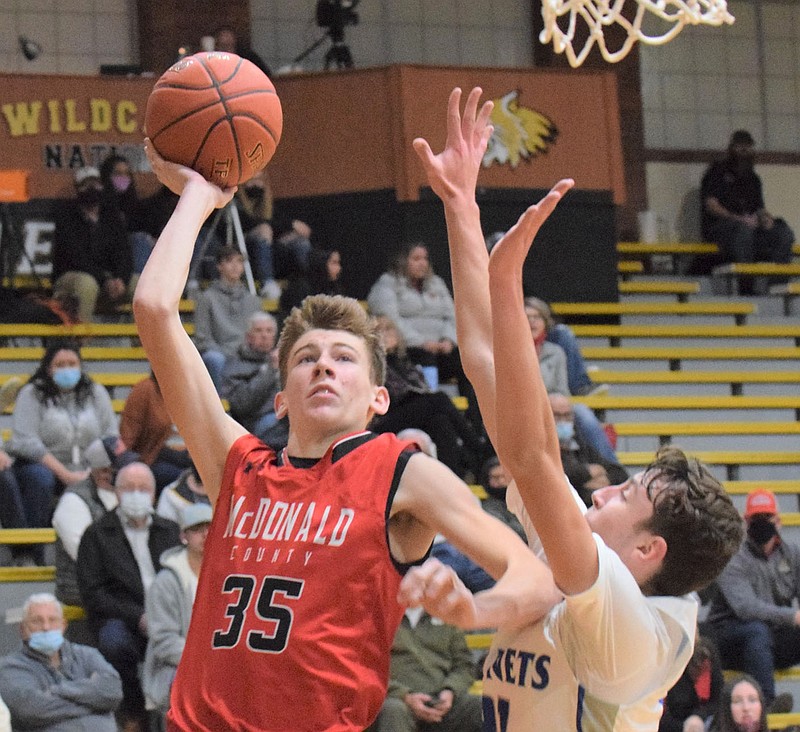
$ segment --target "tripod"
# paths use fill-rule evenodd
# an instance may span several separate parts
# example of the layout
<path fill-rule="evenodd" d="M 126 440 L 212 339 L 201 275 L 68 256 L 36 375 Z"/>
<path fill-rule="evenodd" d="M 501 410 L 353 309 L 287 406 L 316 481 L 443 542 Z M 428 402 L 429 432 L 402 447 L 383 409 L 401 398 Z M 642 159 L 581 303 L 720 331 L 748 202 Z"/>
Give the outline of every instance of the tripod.
<path fill-rule="evenodd" d="M 324 69 L 328 71 L 333 64 L 337 69 L 353 68 L 354 64 L 352 56 L 349 47 L 344 41 L 344 30 L 331 29 L 320 37 L 314 43 L 293 59 L 293 64 L 298 64 L 325 42 L 329 37 L 331 41 L 331 46 L 326 53 L 324 59 Z"/>
<path fill-rule="evenodd" d="M 238 248 L 244 259 L 245 278 L 250 292 L 256 295 L 256 289 L 253 275 L 247 251 L 244 235 L 238 210 L 233 200 L 223 208 L 217 210 L 203 239 L 193 265 L 191 265 L 188 280 L 198 280 L 198 271 L 201 267 L 206 250 L 221 220 L 224 216 L 226 229 L 225 236 L 225 241 L 229 243 L 234 235 L 236 240 Z"/>

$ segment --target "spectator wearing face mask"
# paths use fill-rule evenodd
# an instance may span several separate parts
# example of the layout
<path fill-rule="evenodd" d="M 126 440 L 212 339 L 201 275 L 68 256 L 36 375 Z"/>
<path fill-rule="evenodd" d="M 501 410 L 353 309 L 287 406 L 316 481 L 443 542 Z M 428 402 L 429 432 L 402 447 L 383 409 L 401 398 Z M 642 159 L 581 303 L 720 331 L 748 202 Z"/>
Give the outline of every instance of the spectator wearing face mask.
<path fill-rule="evenodd" d="M 564 471 L 571 483 L 588 507 L 592 505 L 591 493 L 596 489 L 624 483 L 629 477 L 624 468 L 616 462 L 609 461 L 606 457 L 598 452 L 590 442 L 586 440 L 575 420 L 573 405 L 567 397 L 558 393 L 550 393 L 549 399 L 555 421 Z"/>
<path fill-rule="evenodd" d="M 54 294 L 56 298 L 74 297 L 78 304 L 78 316 L 81 321 L 91 322 L 98 302 L 114 305 L 123 301 L 129 294 L 132 271 L 132 257 L 125 220 L 118 207 L 103 199 L 103 188 L 99 171 L 91 166 L 75 170 L 74 179 L 76 198 L 66 202 L 56 217 L 52 251 Z"/>
<path fill-rule="evenodd" d="M 97 633 L 99 650 L 118 672 L 122 680 L 123 700 L 120 709 L 120 723 L 130 732 L 146 729 L 145 701 L 138 675 L 138 664 L 144 660 L 148 631 L 145 609 L 145 595 L 161 566 L 160 558 L 166 550 L 180 543 L 180 531 L 178 525 L 153 513 L 155 480 L 149 467 L 143 463 L 134 462 L 121 469 L 116 477 L 115 488 L 119 505 L 87 528 L 79 545 L 77 565 L 78 587 L 90 621 Z"/>
<path fill-rule="evenodd" d="M 61 496 L 54 511 L 52 525 L 56 532 L 56 598 L 68 605 L 81 605 L 81 599 L 77 584 L 75 563 L 81 538 L 86 529 L 91 523 L 115 508 L 118 502 L 113 483 L 115 471 L 138 459 L 136 453 L 126 450 L 124 444 L 116 435 L 102 439 L 98 438 L 87 447 L 85 456 L 90 468 L 88 476 L 83 480 L 68 487 Z"/>
<path fill-rule="evenodd" d="M 122 696 L 119 675 L 95 648 L 66 641 L 63 635 L 67 625 L 61 604 L 50 593 L 33 594 L 25 601 L 20 629 L 22 644 L 19 650 L 0 659 L 0 695 L 9 708 L 14 729 L 44 732 L 70 732 L 77 729 L 86 732 L 116 732 L 117 728 L 113 714 Z M 4 729 L 0 714 L 0 730 Z"/>
<path fill-rule="evenodd" d="M 148 204 L 139 198 L 130 164 L 126 158 L 120 155 L 114 154 L 106 158 L 101 165 L 99 171 L 104 193 L 103 202 L 118 210 L 124 221 L 132 256 L 133 276 L 140 274 L 155 243 L 155 238 L 148 230 Z"/>
<path fill-rule="evenodd" d="M 717 589 L 712 600 L 708 620 L 708 628 L 717 644 L 724 668 L 740 670 L 754 677 L 763 689 L 769 712 L 789 712 L 793 704 L 789 694 L 775 695 L 774 670 L 790 667 L 800 662 L 800 611 L 792 605 L 800 596 L 800 546 L 783 540 L 780 533 L 781 523 L 775 494 L 759 488 L 748 496 L 744 517 L 748 532 L 741 546 L 717 580 Z"/>

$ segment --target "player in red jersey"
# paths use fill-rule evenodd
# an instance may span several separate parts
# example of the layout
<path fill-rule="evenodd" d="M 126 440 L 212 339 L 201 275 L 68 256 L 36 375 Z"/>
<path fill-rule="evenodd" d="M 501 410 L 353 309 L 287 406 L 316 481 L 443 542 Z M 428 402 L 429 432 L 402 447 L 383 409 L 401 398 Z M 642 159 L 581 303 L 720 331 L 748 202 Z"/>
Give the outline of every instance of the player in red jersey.
<path fill-rule="evenodd" d="M 437 531 L 499 579 L 493 590 L 459 605 L 462 626 L 487 627 L 510 622 L 526 622 L 544 613 L 558 598 L 550 573 L 510 530 L 483 512 L 464 484 L 444 466 L 390 435 L 375 436 L 365 430 L 372 416 L 386 411 L 389 397 L 383 385 L 384 354 L 372 324 L 356 300 L 319 296 L 310 298 L 286 320 L 278 347 L 282 389 L 276 399 L 276 414 L 290 416 L 289 445 L 278 456 L 225 413 L 210 378 L 179 317 L 178 304 L 186 279 L 193 245 L 203 221 L 213 209 L 228 204 L 234 192 L 211 185 L 192 170 L 163 161 L 146 142 L 147 153 L 158 178 L 181 198 L 151 255 L 136 289 L 134 311 L 140 336 L 172 416 L 193 457 L 215 509 L 186 646 L 171 695 L 170 730 L 258 730 L 262 732 L 339 732 L 362 730 L 376 717 L 386 692 L 390 646 L 402 613 L 396 597 L 404 569 L 423 560 Z M 432 593 L 447 593 L 448 587 L 433 587 Z"/>

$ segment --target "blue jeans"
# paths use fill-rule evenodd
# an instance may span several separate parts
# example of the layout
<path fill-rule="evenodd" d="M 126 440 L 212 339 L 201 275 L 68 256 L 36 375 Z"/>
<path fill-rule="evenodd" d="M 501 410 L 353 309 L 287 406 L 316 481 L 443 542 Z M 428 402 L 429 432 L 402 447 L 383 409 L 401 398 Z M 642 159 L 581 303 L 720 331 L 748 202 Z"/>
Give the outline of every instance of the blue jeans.
<path fill-rule="evenodd" d="M 141 274 L 155 244 L 154 238 L 146 232 L 138 231 L 129 233 L 129 241 L 131 246 L 133 261 L 133 272 L 137 274 Z"/>
<path fill-rule="evenodd" d="M 600 455 L 609 462 L 618 463 L 618 459 L 605 431 L 592 409 L 583 404 L 573 404 L 573 408 L 576 432 L 578 432 L 584 440 L 597 450 Z"/>
<path fill-rule="evenodd" d="M 467 588 L 474 593 L 489 589 L 494 586 L 495 582 L 482 568 L 448 542 L 444 541 L 436 544 L 432 547 L 431 556 L 452 568 Z"/>
<path fill-rule="evenodd" d="M 246 249 L 253 273 L 254 279 L 262 283 L 275 279 L 273 262 L 272 243 L 268 240 L 251 231 L 245 237 Z"/>
<path fill-rule="evenodd" d="M 577 338 L 569 327 L 563 324 L 558 324 L 547 332 L 547 340 L 558 345 L 564 350 L 567 360 L 567 368 L 568 384 L 571 394 L 580 395 L 592 386 L 592 381 L 587 372 L 585 364 Z"/>
<path fill-rule="evenodd" d="M 211 350 L 206 350 L 201 355 L 202 359 L 215 386 L 218 392 L 221 390 L 223 381 L 223 372 L 227 358 L 221 351 Z"/>
<path fill-rule="evenodd" d="M 758 681 L 768 702 L 775 698 L 774 669 L 786 668 L 800 662 L 800 628 L 793 626 L 780 626 L 772 627 L 760 620 L 740 620 L 733 617 L 713 624 L 711 632 L 719 650 L 723 667 L 737 669 L 749 674 Z"/>
<path fill-rule="evenodd" d="M 40 528 L 49 527 L 54 504 L 54 499 L 57 487 L 60 487 L 54 473 L 42 463 L 17 459 L 13 465 L 13 469 L 19 488 L 28 528 Z"/>
<path fill-rule="evenodd" d="M 142 718 L 145 714 L 145 701 L 138 675 L 138 664 L 143 661 L 147 642 L 141 634 L 130 629 L 122 619 L 105 619 L 98 632 L 98 649 L 119 674 L 122 683 L 123 697 L 119 710 L 125 718 Z"/>

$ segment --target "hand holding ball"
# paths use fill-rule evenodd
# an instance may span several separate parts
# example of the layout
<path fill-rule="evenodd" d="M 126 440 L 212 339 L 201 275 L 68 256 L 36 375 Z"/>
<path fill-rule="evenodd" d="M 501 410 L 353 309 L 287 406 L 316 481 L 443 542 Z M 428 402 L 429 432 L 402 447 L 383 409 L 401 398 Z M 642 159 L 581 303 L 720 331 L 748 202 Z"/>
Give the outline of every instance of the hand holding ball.
<path fill-rule="evenodd" d="M 145 131 L 156 151 L 166 160 L 192 168 L 221 188 L 233 187 L 246 181 L 267 164 L 274 154 L 282 133 L 282 111 L 280 101 L 269 78 L 252 63 L 232 53 L 212 52 L 189 56 L 174 64 L 159 78 L 148 100 L 145 116 Z"/>

